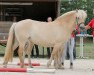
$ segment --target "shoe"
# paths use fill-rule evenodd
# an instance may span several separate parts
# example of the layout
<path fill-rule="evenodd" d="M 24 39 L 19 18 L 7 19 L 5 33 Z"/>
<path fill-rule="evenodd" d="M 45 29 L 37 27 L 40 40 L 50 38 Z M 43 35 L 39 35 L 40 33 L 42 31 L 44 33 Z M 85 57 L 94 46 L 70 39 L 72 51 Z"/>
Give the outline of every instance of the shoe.
<path fill-rule="evenodd" d="M 36 58 L 39 58 L 37 55 Z"/>
<path fill-rule="evenodd" d="M 63 67 L 64 65 L 64 63 L 62 62 Z"/>
<path fill-rule="evenodd" d="M 34 56 L 30 57 L 33 58 L 34 58 Z"/>

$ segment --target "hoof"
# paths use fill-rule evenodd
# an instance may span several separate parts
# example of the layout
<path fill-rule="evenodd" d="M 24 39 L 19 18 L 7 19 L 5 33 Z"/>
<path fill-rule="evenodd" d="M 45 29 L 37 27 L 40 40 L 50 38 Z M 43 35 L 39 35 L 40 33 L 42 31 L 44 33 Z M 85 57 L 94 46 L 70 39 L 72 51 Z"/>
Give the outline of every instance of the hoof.
<path fill-rule="evenodd" d="M 32 64 L 30 63 L 29 62 L 29 67 L 32 68 L 33 68 Z"/>
<path fill-rule="evenodd" d="M 21 65 L 21 68 L 26 68 L 26 66 L 25 65 Z"/>
<path fill-rule="evenodd" d="M 28 66 L 31 68 L 33 68 L 33 66 Z"/>
<path fill-rule="evenodd" d="M 59 68 L 55 66 L 55 69 L 59 69 Z"/>
<path fill-rule="evenodd" d="M 94 71 L 94 69 L 91 70 Z"/>
<path fill-rule="evenodd" d="M 55 67 L 54 65 L 55 69 L 59 69 L 59 65 L 55 65 Z"/>
<path fill-rule="evenodd" d="M 5 68 L 7 68 L 7 65 L 4 61 L 3 66 Z"/>
<path fill-rule="evenodd" d="M 7 68 L 7 65 L 3 65 L 4 68 Z"/>
<path fill-rule="evenodd" d="M 60 66 L 59 69 L 65 69 L 64 66 Z"/>
<path fill-rule="evenodd" d="M 51 63 L 49 61 L 47 64 L 47 67 L 50 67 L 51 65 Z"/>
<path fill-rule="evenodd" d="M 73 69 L 73 66 L 70 66 L 70 69 Z"/>

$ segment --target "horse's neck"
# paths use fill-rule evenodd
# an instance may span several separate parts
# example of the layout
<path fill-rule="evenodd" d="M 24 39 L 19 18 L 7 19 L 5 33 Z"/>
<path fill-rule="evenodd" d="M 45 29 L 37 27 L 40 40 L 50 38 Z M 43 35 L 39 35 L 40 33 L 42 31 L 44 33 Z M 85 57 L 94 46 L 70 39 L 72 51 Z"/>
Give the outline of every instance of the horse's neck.
<path fill-rule="evenodd" d="M 74 16 L 70 18 L 69 19 L 67 22 L 66 20 L 67 24 L 66 26 L 70 32 L 72 32 L 74 29 L 76 25 L 76 17 Z"/>
<path fill-rule="evenodd" d="M 59 17 L 56 21 L 61 25 L 63 26 L 61 27 L 65 27 L 69 32 L 72 32 L 75 27 L 76 17 L 75 13 L 71 13 L 73 14 L 70 14 L 65 17 Z"/>

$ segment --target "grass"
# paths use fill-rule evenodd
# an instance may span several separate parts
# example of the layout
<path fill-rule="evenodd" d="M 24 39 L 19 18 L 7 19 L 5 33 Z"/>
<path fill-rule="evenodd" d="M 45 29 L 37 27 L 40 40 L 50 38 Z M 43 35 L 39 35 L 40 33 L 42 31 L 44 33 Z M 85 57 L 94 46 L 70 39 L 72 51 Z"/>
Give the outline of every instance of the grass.
<path fill-rule="evenodd" d="M 91 59 L 94 59 L 94 44 L 92 43 L 85 43 L 84 46 L 83 52 L 83 56 Z M 76 53 L 77 57 L 79 57 L 80 51 L 80 47 L 78 46 L 76 46 Z"/>
<path fill-rule="evenodd" d="M 0 54 L 4 54 L 5 50 L 5 47 L 0 45 Z"/>

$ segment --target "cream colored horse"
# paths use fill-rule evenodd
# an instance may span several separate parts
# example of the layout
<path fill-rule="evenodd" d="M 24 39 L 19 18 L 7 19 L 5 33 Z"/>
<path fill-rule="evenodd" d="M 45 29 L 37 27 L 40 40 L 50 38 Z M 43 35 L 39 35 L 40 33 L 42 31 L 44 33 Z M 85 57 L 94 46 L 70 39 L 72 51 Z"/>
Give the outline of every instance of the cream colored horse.
<path fill-rule="evenodd" d="M 87 16 L 86 12 L 82 10 L 74 11 L 76 10 L 68 12 L 63 15 L 59 17 L 54 21 L 52 22 L 44 22 L 36 21 L 29 19 L 23 20 L 18 22 L 11 27 L 9 32 L 9 36 L 8 40 L 5 54 L 4 59 L 4 63 L 3 63 L 5 66 L 6 67 L 9 60 L 12 60 L 13 56 L 13 51 L 19 44 L 19 49 L 18 51 L 21 64 L 22 63 L 21 67 L 24 67 L 24 59 L 23 57 L 25 52 L 27 52 L 29 59 L 29 63 L 31 63 L 30 56 L 33 45 L 35 44 L 48 47 L 54 47 L 52 52 L 51 57 L 48 63 L 48 67 L 50 65 L 52 60 L 54 59 L 55 64 L 55 68 L 59 68 L 61 65 L 61 61 L 60 61 L 62 53 L 63 53 L 63 48 L 65 43 L 69 38 L 76 25 L 76 21 L 79 23 L 77 24 L 84 23 Z M 16 39 L 18 44 L 15 45 L 15 41 Z"/>

